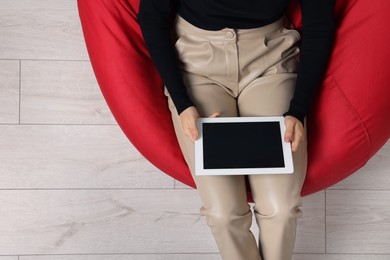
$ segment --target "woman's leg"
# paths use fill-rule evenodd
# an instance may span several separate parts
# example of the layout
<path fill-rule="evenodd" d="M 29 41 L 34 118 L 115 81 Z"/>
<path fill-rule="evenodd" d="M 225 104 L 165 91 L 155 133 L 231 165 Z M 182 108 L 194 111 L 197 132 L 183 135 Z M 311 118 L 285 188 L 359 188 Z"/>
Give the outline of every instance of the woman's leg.
<path fill-rule="evenodd" d="M 299 144 L 297 151 L 293 152 L 294 173 L 290 174 L 267 174 L 249 175 L 248 177 L 252 192 L 252 196 L 255 204 L 254 212 L 259 229 L 259 246 L 260 254 L 263 260 L 291 260 L 293 253 L 295 243 L 297 220 L 303 214 L 301 209 L 302 201 L 300 194 L 306 175 L 307 165 L 307 139 L 306 122 L 304 129 L 304 142 Z M 256 116 L 255 104 L 259 104 L 259 111 L 267 111 L 260 114 L 263 115 L 281 115 L 283 110 L 275 109 L 273 114 L 271 109 L 274 102 L 279 97 L 271 95 L 268 99 L 262 98 L 255 103 L 243 100 L 243 104 L 249 104 L 248 107 L 241 106 L 246 113 L 239 114 L 242 116 Z M 247 98 L 259 95 L 264 97 L 264 93 L 260 93 L 265 86 L 258 82 L 259 86 L 250 89 Z M 268 87 L 278 86 L 274 81 L 273 85 Z M 262 105 L 266 106 L 266 110 L 262 110 Z M 249 113 L 249 109 L 254 109 Z M 280 77 L 285 79 L 287 77 Z"/>
<path fill-rule="evenodd" d="M 259 247 L 261 256 L 265 260 L 271 259 L 278 260 L 291 260 L 293 254 L 295 242 L 297 222 L 297 218 L 301 217 L 303 213 L 300 207 L 302 204 L 302 199 L 300 195 L 301 189 L 306 175 L 307 155 L 306 150 L 307 142 L 301 143 L 297 151 L 293 153 L 294 170 L 293 174 L 262 174 L 249 176 L 249 179 L 255 204 L 255 217 L 260 230 L 259 235 Z"/>
<path fill-rule="evenodd" d="M 168 99 L 168 103 L 171 114 L 174 127 L 179 144 L 196 184 L 202 202 L 201 215 L 205 216 L 208 226 L 210 227 L 216 241 L 220 253 L 224 260 L 261 260 L 255 238 L 250 230 L 252 219 L 252 212 L 247 201 L 246 190 L 244 176 L 196 176 L 194 173 L 194 144 L 184 133 L 181 126 L 180 118 L 177 113 L 176 109 L 166 88 L 164 92 Z M 201 117 L 207 117 L 214 112 L 221 112 L 221 116 L 237 116 L 237 111 L 236 100 L 227 93 L 224 89 L 217 85 L 213 84 L 207 85 L 198 85 L 188 89 L 189 94 L 196 106 Z"/>
<path fill-rule="evenodd" d="M 302 214 L 302 210 L 299 208 L 302 204 L 300 193 L 306 175 L 307 163 L 307 144 L 306 123 L 304 123 L 304 143 L 300 143 L 297 151 L 293 152 L 294 174 L 261 174 L 248 176 L 255 205 L 255 215 L 259 228 L 259 246 L 260 254 L 263 260 L 291 260 L 295 242 L 297 220 Z M 238 100 L 239 116 L 271 116 L 282 115 L 288 108 L 291 98 L 293 97 L 297 74 L 297 57 L 299 50 L 296 44 L 299 38 L 295 31 L 284 30 L 266 36 L 264 49 L 266 60 L 270 66 L 264 72 L 260 71 L 261 76 L 254 79 L 242 88 Z M 245 42 L 240 48 L 245 51 Z M 241 63 L 245 64 L 245 60 Z"/>

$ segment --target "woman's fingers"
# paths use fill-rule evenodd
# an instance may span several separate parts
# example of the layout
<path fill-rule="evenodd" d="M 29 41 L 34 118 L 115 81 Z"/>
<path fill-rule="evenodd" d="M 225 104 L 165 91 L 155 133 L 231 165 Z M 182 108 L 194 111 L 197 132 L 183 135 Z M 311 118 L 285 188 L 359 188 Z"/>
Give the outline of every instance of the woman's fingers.
<path fill-rule="evenodd" d="M 292 147 L 292 151 L 294 152 L 298 149 L 299 143 L 303 141 L 302 137 L 302 133 L 300 129 L 298 129 L 298 124 L 295 124 L 295 128 L 296 130 L 294 132 L 294 139 L 291 145 Z"/>
<path fill-rule="evenodd" d="M 286 129 L 285 132 L 284 139 L 286 142 L 290 142 L 293 141 L 294 137 L 294 125 L 292 121 L 286 119 L 285 121 L 285 125 Z"/>
<path fill-rule="evenodd" d="M 189 133 L 185 134 L 194 142 L 198 139 L 199 134 L 197 126 L 197 120 L 199 116 L 199 115 L 196 110 L 196 113 L 190 113 L 186 120 L 187 122 L 187 132 Z M 215 112 L 208 117 L 216 117 L 220 115 L 220 112 Z"/>
<path fill-rule="evenodd" d="M 195 141 L 198 137 L 197 120 L 199 116 L 199 114 L 195 106 L 191 106 L 186 109 L 180 114 L 181 123 L 183 130 L 185 134 L 191 141 L 195 142 Z"/>
<path fill-rule="evenodd" d="M 291 142 L 291 148 L 294 153 L 298 148 L 299 144 L 299 143 L 303 141 L 303 127 L 299 120 L 297 118 L 290 116 L 286 116 L 285 119 L 285 123 L 286 129 L 285 133 L 284 138 L 286 142 Z"/>
<path fill-rule="evenodd" d="M 182 127 L 185 134 L 191 141 L 195 142 L 199 135 L 198 129 L 197 126 L 197 119 L 200 117 L 198 112 L 195 106 L 190 106 L 181 113 L 180 116 Z M 216 117 L 220 115 L 220 112 L 214 112 L 208 117 Z"/>
<path fill-rule="evenodd" d="M 192 116 L 185 120 L 185 122 L 186 122 L 183 127 L 184 129 L 185 134 L 194 142 L 197 139 L 198 135 L 198 130 L 196 124 L 197 117 Z"/>

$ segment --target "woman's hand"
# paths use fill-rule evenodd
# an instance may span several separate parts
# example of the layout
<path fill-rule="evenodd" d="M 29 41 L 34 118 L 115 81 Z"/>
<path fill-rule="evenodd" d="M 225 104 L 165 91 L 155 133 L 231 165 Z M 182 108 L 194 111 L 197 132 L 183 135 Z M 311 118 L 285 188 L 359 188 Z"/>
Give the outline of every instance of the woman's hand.
<path fill-rule="evenodd" d="M 299 143 L 303 142 L 303 126 L 301 121 L 295 117 L 287 115 L 284 120 L 284 121 L 286 128 L 284 139 L 287 142 L 292 142 L 291 147 L 293 152 L 295 152 L 298 148 Z"/>
<path fill-rule="evenodd" d="M 180 113 L 180 118 L 182 127 L 185 134 L 191 141 L 195 142 L 199 135 L 197 127 L 197 120 L 200 116 L 195 106 L 190 106 Z M 208 117 L 215 117 L 221 114 L 218 112 L 214 112 L 213 114 Z"/>

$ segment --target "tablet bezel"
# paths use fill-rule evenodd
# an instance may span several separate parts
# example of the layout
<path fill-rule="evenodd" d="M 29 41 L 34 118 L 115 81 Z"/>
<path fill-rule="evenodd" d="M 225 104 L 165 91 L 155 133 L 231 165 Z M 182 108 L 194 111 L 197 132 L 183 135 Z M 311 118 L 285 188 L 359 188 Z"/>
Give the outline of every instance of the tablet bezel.
<path fill-rule="evenodd" d="M 216 175 L 240 175 L 263 174 L 292 174 L 294 171 L 291 144 L 284 141 L 285 125 L 283 116 L 255 116 L 251 117 L 213 117 L 211 118 L 199 117 L 197 121 L 197 125 L 199 133 L 199 138 L 195 142 L 195 175 L 199 176 Z M 223 122 L 271 122 L 279 122 L 280 130 L 280 138 L 281 136 L 283 154 L 285 167 L 252 168 L 216 169 L 203 169 L 203 124 L 212 123 L 221 123 Z"/>

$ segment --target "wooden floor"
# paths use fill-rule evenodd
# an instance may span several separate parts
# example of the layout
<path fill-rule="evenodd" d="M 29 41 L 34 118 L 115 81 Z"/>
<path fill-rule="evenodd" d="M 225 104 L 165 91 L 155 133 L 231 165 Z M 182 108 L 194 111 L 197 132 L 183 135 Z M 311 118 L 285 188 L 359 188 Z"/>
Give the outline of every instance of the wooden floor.
<path fill-rule="evenodd" d="M 0 260 L 215 260 L 220 259 L 215 243 L 203 217 L 199 213 L 200 202 L 196 190 L 188 188 L 164 174 L 144 158 L 127 139 L 113 118 L 103 98 L 92 71 L 83 38 L 75 0 L 0 0 Z M 299 221 L 294 260 L 390 260 L 390 141 L 362 168 L 342 182 L 326 190 L 304 197 L 303 216 Z M 253 224 L 253 232 L 257 235 L 258 231 Z"/>

